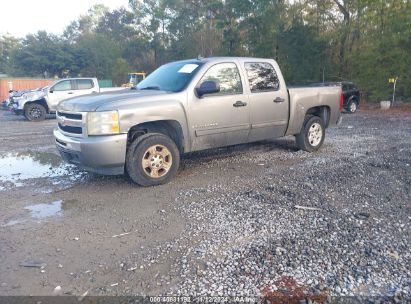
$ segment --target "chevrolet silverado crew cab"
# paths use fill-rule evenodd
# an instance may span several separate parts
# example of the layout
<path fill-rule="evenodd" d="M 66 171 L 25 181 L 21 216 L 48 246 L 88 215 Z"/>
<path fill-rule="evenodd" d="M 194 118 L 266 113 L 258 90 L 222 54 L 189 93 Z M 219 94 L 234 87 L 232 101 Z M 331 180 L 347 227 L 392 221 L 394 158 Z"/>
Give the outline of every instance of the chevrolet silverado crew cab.
<path fill-rule="evenodd" d="M 272 59 L 220 57 L 188 60 L 169 63 L 158 68 L 137 86 L 137 90 L 83 96 L 62 101 L 57 110 L 58 127 L 54 131 L 56 145 L 64 159 L 86 170 L 98 173 L 114 175 L 127 173 L 134 182 L 143 186 L 157 185 L 167 182 L 177 173 L 181 153 L 258 141 L 295 134 L 297 146 L 305 151 L 317 151 L 324 142 L 326 128 L 338 124 L 341 119 L 342 99 L 340 86 L 296 88 L 287 88 L 278 64 Z"/>
<path fill-rule="evenodd" d="M 63 100 L 69 98 L 93 93 L 97 93 L 115 90 L 119 90 L 124 88 L 108 88 L 100 89 L 98 82 L 96 78 L 68 78 L 55 81 L 51 86 L 49 86 L 27 92 L 18 97 L 14 97 L 12 107 L 13 112 L 18 115 L 24 115 L 29 121 L 39 121 L 44 120 L 47 114 L 54 113 L 58 104 Z"/>

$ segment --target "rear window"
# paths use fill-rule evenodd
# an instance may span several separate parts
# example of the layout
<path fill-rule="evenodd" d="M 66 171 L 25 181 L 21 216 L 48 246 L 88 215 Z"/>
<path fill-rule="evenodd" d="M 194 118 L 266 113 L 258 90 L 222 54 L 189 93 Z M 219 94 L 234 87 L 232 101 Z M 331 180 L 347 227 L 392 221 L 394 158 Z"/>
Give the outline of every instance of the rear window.
<path fill-rule="evenodd" d="M 264 62 L 257 62 L 253 63 L 245 63 L 245 67 L 250 87 L 252 93 L 258 92 L 271 91 L 275 91 L 279 90 L 280 85 L 279 80 L 274 68 L 270 63 Z"/>
<path fill-rule="evenodd" d="M 90 79 L 78 79 L 77 81 L 76 79 L 77 85 L 77 89 L 80 90 L 84 90 L 93 88 L 93 81 Z"/>

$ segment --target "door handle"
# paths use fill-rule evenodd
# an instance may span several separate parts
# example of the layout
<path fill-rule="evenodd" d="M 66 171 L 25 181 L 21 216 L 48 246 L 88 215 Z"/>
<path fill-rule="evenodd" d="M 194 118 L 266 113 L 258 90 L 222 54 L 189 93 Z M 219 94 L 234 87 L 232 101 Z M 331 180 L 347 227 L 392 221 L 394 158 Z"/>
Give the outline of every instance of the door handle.
<path fill-rule="evenodd" d="M 284 98 L 278 97 L 276 98 L 272 101 L 277 103 L 281 102 L 284 102 L 286 100 Z"/>
<path fill-rule="evenodd" d="M 75 94 L 73 92 L 69 92 L 66 94 Z"/>
<path fill-rule="evenodd" d="M 236 101 L 233 105 L 235 107 L 242 107 L 247 105 L 247 103 L 245 102 L 240 101 Z"/>

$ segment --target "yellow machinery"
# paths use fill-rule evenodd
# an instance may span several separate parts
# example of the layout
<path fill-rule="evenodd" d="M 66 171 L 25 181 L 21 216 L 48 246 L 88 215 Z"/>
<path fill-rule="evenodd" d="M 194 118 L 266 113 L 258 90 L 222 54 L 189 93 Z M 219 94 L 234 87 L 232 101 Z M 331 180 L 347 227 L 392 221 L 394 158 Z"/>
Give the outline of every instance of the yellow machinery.
<path fill-rule="evenodd" d="M 122 87 L 131 87 L 135 86 L 144 79 L 145 79 L 146 75 L 146 73 L 144 72 L 133 72 L 128 74 L 128 83 L 122 85 Z"/>

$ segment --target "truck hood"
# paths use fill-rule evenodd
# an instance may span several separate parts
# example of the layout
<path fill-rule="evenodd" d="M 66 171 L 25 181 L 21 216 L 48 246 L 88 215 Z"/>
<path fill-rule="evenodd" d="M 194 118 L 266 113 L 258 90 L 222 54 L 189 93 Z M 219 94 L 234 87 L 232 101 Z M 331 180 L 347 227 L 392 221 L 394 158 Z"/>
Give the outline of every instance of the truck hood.
<path fill-rule="evenodd" d="M 138 100 L 138 99 L 150 96 L 167 94 L 168 93 L 164 91 L 152 90 L 135 90 L 125 89 L 119 91 L 103 93 L 85 95 L 64 100 L 59 104 L 58 109 L 59 111 L 78 112 L 89 112 L 96 111 L 99 107 L 104 106 L 115 103 L 120 101 L 131 100 Z"/>

